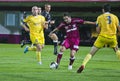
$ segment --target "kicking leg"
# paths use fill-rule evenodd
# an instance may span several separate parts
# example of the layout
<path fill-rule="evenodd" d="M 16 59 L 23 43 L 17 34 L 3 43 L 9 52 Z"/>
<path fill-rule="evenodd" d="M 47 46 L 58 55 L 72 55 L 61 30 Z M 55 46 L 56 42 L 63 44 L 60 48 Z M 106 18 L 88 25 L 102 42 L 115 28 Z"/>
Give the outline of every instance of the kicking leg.
<path fill-rule="evenodd" d="M 94 46 L 93 46 L 89 54 L 87 54 L 83 61 L 82 65 L 81 65 L 77 71 L 77 73 L 81 73 L 84 69 L 89 60 L 91 59 L 93 55 L 97 52 L 99 48 L 98 48 Z"/>

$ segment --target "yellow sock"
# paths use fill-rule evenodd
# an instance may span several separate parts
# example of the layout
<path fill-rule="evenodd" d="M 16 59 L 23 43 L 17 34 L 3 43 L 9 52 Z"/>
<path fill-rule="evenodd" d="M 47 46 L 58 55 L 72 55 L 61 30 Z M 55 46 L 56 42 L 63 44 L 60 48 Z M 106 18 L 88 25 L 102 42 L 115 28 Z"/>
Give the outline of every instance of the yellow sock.
<path fill-rule="evenodd" d="M 91 54 L 87 54 L 83 61 L 82 65 L 84 65 L 84 67 L 91 58 L 93 56 Z"/>
<path fill-rule="evenodd" d="M 29 47 L 28 50 L 31 51 L 36 51 L 36 46 L 31 46 L 33 47 Z"/>
<path fill-rule="evenodd" d="M 116 53 L 117 56 L 120 61 L 120 53 L 119 49 Z"/>
<path fill-rule="evenodd" d="M 37 60 L 39 62 L 41 62 L 41 52 L 36 52 Z"/>

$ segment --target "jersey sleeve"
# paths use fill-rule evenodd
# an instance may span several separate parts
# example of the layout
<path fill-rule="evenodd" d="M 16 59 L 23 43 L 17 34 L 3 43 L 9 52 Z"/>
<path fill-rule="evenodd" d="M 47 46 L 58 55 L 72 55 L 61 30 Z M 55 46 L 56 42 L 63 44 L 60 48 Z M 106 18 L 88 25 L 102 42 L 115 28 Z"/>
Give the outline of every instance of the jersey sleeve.
<path fill-rule="evenodd" d="M 83 24 L 84 22 L 84 20 L 79 18 L 75 18 L 74 17 L 73 22 L 80 24 Z"/>
<path fill-rule="evenodd" d="M 100 19 L 98 15 L 96 23 L 96 27 L 100 27 L 100 22 L 99 21 Z"/>
<path fill-rule="evenodd" d="M 57 27 L 59 30 L 63 28 L 64 27 L 64 23 L 59 23 L 61 24 Z"/>

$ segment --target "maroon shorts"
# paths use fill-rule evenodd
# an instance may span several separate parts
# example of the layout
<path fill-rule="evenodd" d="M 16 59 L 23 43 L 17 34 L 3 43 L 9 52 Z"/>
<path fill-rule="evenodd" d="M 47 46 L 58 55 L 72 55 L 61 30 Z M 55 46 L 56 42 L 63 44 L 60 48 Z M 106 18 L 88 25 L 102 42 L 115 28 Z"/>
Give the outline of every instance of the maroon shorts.
<path fill-rule="evenodd" d="M 67 38 L 62 42 L 62 46 L 63 46 L 67 49 L 76 50 L 76 52 L 79 48 L 80 39 L 70 38 L 72 39 Z"/>

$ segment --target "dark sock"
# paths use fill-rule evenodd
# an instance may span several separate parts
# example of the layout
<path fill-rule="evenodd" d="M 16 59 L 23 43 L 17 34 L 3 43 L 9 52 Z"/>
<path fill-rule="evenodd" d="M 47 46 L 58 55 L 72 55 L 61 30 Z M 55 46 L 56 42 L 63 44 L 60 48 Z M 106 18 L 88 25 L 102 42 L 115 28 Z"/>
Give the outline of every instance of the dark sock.
<path fill-rule="evenodd" d="M 70 58 L 70 62 L 69 65 L 72 65 L 75 59 L 76 58 Z"/>
<path fill-rule="evenodd" d="M 57 42 L 54 42 L 54 54 L 57 54 Z"/>

